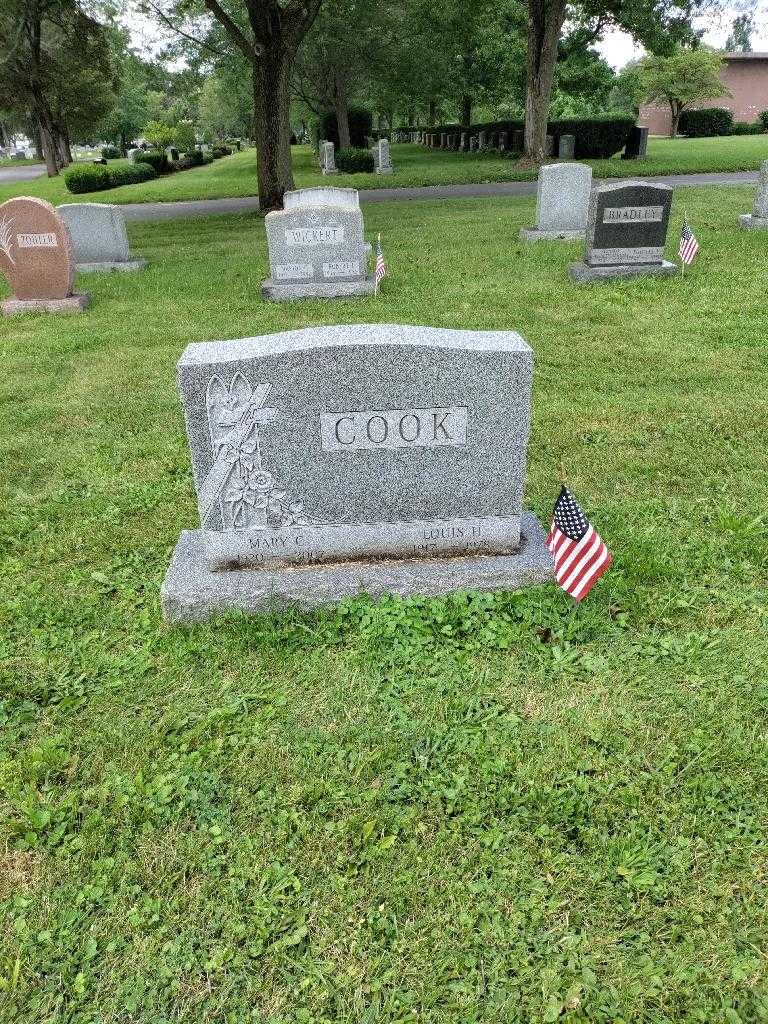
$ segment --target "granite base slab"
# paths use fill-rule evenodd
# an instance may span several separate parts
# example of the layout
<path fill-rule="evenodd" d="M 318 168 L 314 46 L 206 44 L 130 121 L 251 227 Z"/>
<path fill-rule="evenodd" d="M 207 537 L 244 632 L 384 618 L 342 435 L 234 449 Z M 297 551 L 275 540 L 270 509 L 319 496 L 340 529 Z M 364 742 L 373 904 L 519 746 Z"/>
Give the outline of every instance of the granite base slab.
<path fill-rule="evenodd" d="M 124 261 L 94 262 L 76 263 L 76 272 L 85 273 L 131 272 L 140 270 L 147 266 L 147 259 L 133 259 Z"/>
<path fill-rule="evenodd" d="M 362 594 L 377 596 L 384 594 L 438 596 L 458 590 L 512 590 L 553 580 L 553 568 L 543 529 L 533 513 L 523 512 L 520 547 L 514 555 L 463 557 L 323 564 L 267 570 L 247 569 L 214 571 L 207 567 L 202 531 L 182 531 L 160 592 L 164 618 L 170 622 L 204 621 L 215 615 L 234 610 L 260 614 L 276 606 L 293 605 L 310 608 Z"/>
<path fill-rule="evenodd" d="M 384 168 L 375 168 L 374 173 L 379 174 L 388 175 L 393 173 L 393 167 L 386 167 Z"/>
<path fill-rule="evenodd" d="M 739 219 L 738 217 L 740 227 L 745 230 L 768 230 L 768 218 L 755 217 L 751 214 L 739 215 Z"/>
<path fill-rule="evenodd" d="M 90 304 L 90 295 L 86 293 L 81 293 L 58 299 L 23 300 L 14 298 L 10 298 L 2 303 L 2 312 L 4 316 L 8 316 L 31 312 L 40 312 L 74 314 L 83 312 Z"/>
<path fill-rule="evenodd" d="M 370 275 L 363 279 L 355 281 L 304 282 L 300 281 L 288 282 L 278 282 L 271 278 L 265 280 L 262 284 L 262 296 L 266 299 L 273 301 L 289 301 L 307 298 L 326 298 L 373 295 L 375 291 L 375 279 Z"/>
<path fill-rule="evenodd" d="M 583 240 L 585 237 L 585 230 L 562 230 L 546 229 L 542 230 L 534 228 L 521 228 L 519 234 L 520 239 L 524 241 L 533 242 L 543 240 Z"/>
<path fill-rule="evenodd" d="M 571 264 L 568 271 L 571 279 L 578 283 L 584 283 L 617 278 L 625 278 L 645 276 L 671 276 L 678 272 L 678 264 L 665 260 L 660 263 L 652 264 L 613 265 L 605 266 L 590 266 L 583 262 Z"/>

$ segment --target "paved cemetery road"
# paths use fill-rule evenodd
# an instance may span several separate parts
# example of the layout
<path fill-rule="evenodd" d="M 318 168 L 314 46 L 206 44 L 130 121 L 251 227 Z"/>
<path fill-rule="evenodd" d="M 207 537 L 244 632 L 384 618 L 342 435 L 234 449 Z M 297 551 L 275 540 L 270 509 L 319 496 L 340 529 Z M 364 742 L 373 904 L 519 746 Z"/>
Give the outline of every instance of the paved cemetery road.
<path fill-rule="evenodd" d="M 45 172 L 46 168 L 44 164 L 20 164 L 15 166 L 3 167 L 0 166 L 0 184 L 31 180 L 38 177 Z"/>
<path fill-rule="evenodd" d="M 361 203 L 396 201 L 536 195 L 537 181 L 526 181 L 376 189 L 361 190 L 359 194 Z M 254 211 L 258 209 L 258 199 L 254 197 L 158 203 L 140 203 L 120 206 L 127 220 L 146 221 Z M 757 172 L 736 172 L 732 173 L 706 173 L 642 178 L 642 182 L 659 182 L 671 185 L 740 185 L 757 183 Z M 625 179 L 604 179 L 609 180 L 629 180 Z"/>

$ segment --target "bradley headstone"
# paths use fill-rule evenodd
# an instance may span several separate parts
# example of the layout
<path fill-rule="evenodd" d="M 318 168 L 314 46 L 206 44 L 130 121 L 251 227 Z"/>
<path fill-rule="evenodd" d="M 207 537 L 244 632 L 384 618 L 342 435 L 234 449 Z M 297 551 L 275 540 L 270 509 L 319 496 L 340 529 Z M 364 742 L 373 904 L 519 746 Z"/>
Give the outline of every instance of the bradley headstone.
<path fill-rule="evenodd" d="M 94 203 L 62 204 L 57 211 L 68 226 L 72 240 L 77 270 L 83 272 L 136 271 L 146 266 L 146 260 L 131 257 L 123 213 L 118 206 Z"/>
<path fill-rule="evenodd" d="M 0 269 L 8 279 L 13 295 L 2 304 L 2 313 L 8 315 L 30 311 L 80 313 L 89 303 L 89 295 L 72 293 L 75 270 L 71 237 L 67 226 L 48 202 L 35 198 L 20 197 L 11 199 L 0 205 Z"/>
<path fill-rule="evenodd" d="M 589 166 L 577 163 L 544 164 L 540 169 L 538 178 L 537 199 L 537 224 L 535 228 L 522 228 L 519 236 L 526 241 L 584 238 L 585 233 L 592 178 L 592 170 Z"/>
<path fill-rule="evenodd" d="M 571 264 L 569 274 L 577 283 L 608 278 L 648 275 L 665 276 L 678 272 L 677 264 L 664 260 L 664 253 L 673 192 L 672 188 L 667 185 L 635 181 L 607 184 L 594 188 L 591 195 L 587 221 L 585 258 L 583 263 Z"/>
<path fill-rule="evenodd" d="M 465 588 L 509 589 L 551 578 L 552 566 L 540 525 L 522 507 L 530 417 L 533 354 L 522 338 L 514 332 L 471 332 L 390 324 L 313 328 L 241 340 L 189 345 L 178 364 L 178 383 L 185 414 L 201 527 L 182 533 L 162 589 L 162 606 L 170 620 L 201 619 L 230 607 L 256 611 L 280 601 L 314 605 L 361 593 L 438 594 Z"/>
<path fill-rule="evenodd" d="M 284 194 L 284 210 L 269 213 L 265 216 L 271 275 L 262 285 L 263 297 L 277 301 L 302 298 L 347 296 L 372 294 L 375 287 L 373 277 L 366 271 L 371 247 L 363 238 L 363 221 L 357 190 L 328 187 L 318 187 Z"/>
<path fill-rule="evenodd" d="M 759 181 L 752 213 L 739 216 L 739 223 L 743 230 L 768 230 L 768 161 L 763 161 L 760 166 Z"/>
<path fill-rule="evenodd" d="M 391 162 L 389 141 L 386 139 L 380 139 L 374 145 L 372 150 L 374 159 L 374 169 L 376 174 L 390 174 L 394 171 Z"/>

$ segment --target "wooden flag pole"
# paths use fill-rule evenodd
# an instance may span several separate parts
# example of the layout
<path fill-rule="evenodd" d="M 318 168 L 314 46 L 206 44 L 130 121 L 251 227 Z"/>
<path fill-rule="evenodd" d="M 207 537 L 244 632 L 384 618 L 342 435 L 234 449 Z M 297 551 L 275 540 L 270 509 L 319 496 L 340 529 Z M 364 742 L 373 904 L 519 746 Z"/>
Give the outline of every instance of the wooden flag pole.
<path fill-rule="evenodd" d="M 567 486 L 567 478 L 564 461 L 561 455 L 559 462 L 558 471 L 559 479 L 563 487 Z"/>

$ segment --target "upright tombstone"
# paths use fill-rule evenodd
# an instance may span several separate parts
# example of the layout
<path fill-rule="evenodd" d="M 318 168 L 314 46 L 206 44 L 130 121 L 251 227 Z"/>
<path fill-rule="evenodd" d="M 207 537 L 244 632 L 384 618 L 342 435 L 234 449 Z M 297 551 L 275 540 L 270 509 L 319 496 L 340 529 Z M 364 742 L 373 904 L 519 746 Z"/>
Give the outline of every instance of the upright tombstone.
<path fill-rule="evenodd" d="M 509 133 L 506 131 L 500 131 L 498 137 L 498 147 L 501 152 L 505 152 L 508 148 Z"/>
<path fill-rule="evenodd" d="M 622 159 L 627 160 L 642 159 L 646 157 L 649 130 L 647 126 L 635 125 L 632 129 L 625 145 L 625 150 L 622 155 Z"/>
<path fill-rule="evenodd" d="M 564 134 L 559 137 L 558 142 L 558 159 L 573 160 L 575 153 L 575 146 L 576 140 L 574 135 L 570 134 Z"/>
<path fill-rule="evenodd" d="M 488 144 L 487 141 L 487 132 L 483 130 L 478 133 L 478 150 L 485 150 Z"/>
<path fill-rule="evenodd" d="M 80 204 L 63 204 L 56 210 L 68 226 L 73 245 L 76 269 L 81 272 L 135 271 L 146 267 L 146 259 L 132 259 L 123 214 L 119 207 L 107 204 L 84 203 Z"/>
<path fill-rule="evenodd" d="M 67 225 L 48 202 L 36 198 L 18 197 L 0 204 L 0 269 L 9 281 L 13 296 L 2 304 L 3 315 L 35 311 L 58 313 L 80 313 L 89 305 L 90 297 L 86 294 L 76 294 L 72 291 L 75 270 L 71 237 Z"/>
<path fill-rule="evenodd" d="M 382 138 L 376 142 L 372 150 L 374 161 L 374 170 L 376 174 L 389 174 L 393 173 L 393 168 L 391 162 L 389 140 Z"/>
<path fill-rule="evenodd" d="M 513 589 L 552 578 L 552 562 L 541 526 L 522 506 L 530 418 L 533 354 L 522 338 L 514 332 L 478 332 L 395 325 L 356 325 L 311 328 L 241 340 L 188 345 L 178 365 L 178 383 L 185 415 L 201 528 L 182 532 L 160 593 L 164 614 L 170 621 L 201 620 L 230 608 L 257 612 L 286 601 L 310 607 L 366 592 L 437 595 L 460 589 Z"/>
<path fill-rule="evenodd" d="M 763 161 L 760 166 L 759 175 L 759 181 L 752 213 L 739 215 L 739 224 L 743 230 L 768 230 L 768 161 Z"/>
<path fill-rule="evenodd" d="M 544 165 L 539 169 L 537 195 L 537 223 L 535 228 L 523 228 L 520 232 L 521 239 L 530 242 L 542 240 L 571 240 L 585 237 L 592 178 L 592 167 L 578 163 L 557 163 Z"/>
<path fill-rule="evenodd" d="M 673 192 L 671 187 L 661 184 L 631 181 L 604 185 L 594 188 L 591 195 L 587 221 L 585 258 L 582 263 L 570 264 L 569 274 L 574 281 L 585 282 L 609 278 L 648 275 L 667 276 L 677 272 L 677 265 L 663 258 Z"/>
<path fill-rule="evenodd" d="M 335 154 L 334 143 L 329 141 L 322 142 L 322 173 L 325 175 L 330 175 L 338 173 L 335 163 Z"/>
<path fill-rule="evenodd" d="M 367 272 L 368 257 L 372 247 L 363 239 L 363 220 L 357 190 L 328 187 L 319 187 L 285 193 L 283 210 L 268 213 L 265 218 L 268 243 L 271 277 L 263 282 L 262 293 L 265 298 L 276 301 L 306 298 L 370 295 L 375 291 L 374 277 Z"/>

